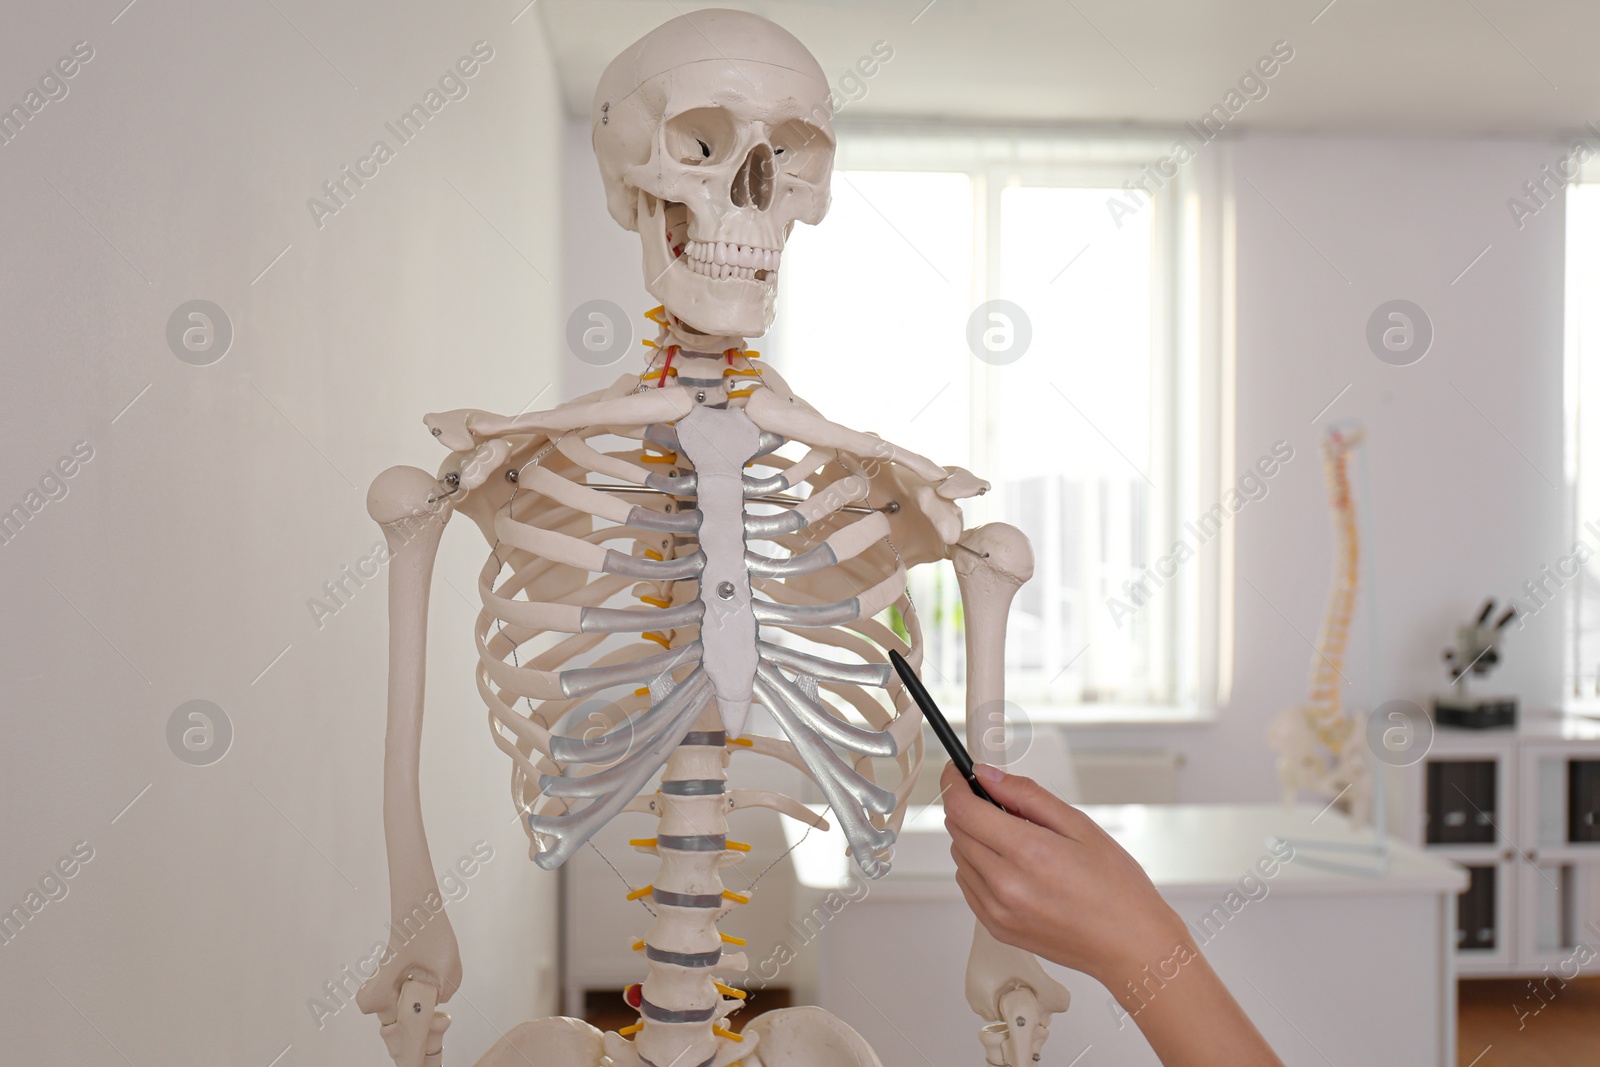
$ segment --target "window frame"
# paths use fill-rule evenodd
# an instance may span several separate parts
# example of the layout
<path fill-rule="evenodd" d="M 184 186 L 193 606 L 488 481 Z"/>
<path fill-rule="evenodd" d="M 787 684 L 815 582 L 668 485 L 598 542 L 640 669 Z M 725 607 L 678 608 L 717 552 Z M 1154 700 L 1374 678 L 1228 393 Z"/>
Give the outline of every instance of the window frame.
<path fill-rule="evenodd" d="M 1234 257 L 1232 197 L 1227 192 L 1228 144 L 1220 138 L 1183 166 L 1140 210 L 1152 212 L 1152 348 L 1164 365 L 1164 406 L 1169 430 L 1152 453 L 1151 482 L 1178 487 L 1153 495 L 1166 514 L 1158 526 L 1171 534 L 1220 498 L 1234 461 Z M 1007 187 L 1123 187 L 1140 176 L 1141 169 L 1168 154 L 1179 133 L 1156 130 L 1121 132 L 1067 128 L 908 124 L 857 120 L 841 124 L 834 170 L 966 173 L 973 187 L 973 238 L 970 307 L 1005 295 L 1001 283 L 1000 215 L 1002 193 Z M 1180 611 L 1158 592 L 1175 700 L 1154 703 L 1052 702 L 1031 691 L 1023 697 L 1032 721 L 1114 726 L 1211 722 L 1232 693 L 1234 524 L 1224 523 L 1219 534 L 1196 551 L 1190 604 Z M 973 416 L 970 446 L 972 468 L 981 476 L 994 468 L 997 445 L 991 428 L 1002 370 L 974 359 L 969 369 Z M 975 500 L 963 504 L 970 526 L 1003 518 L 997 501 Z M 960 688 L 936 694 L 952 712 L 965 706 Z M 1024 689 L 1008 667 L 1008 699 L 1015 702 Z M 951 602 L 958 598 L 952 580 L 938 583 Z"/>
<path fill-rule="evenodd" d="M 1592 161 L 1581 166 L 1577 179 L 1567 185 L 1561 201 L 1564 248 L 1563 253 L 1563 473 L 1566 491 L 1565 522 L 1570 544 L 1590 544 L 1584 525 L 1582 486 L 1583 444 L 1586 437 L 1600 431 L 1600 422 L 1586 423 L 1583 395 L 1584 346 L 1580 312 L 1581 306 L 1579 256 L 1600 258 L 1600 250 L 1581 252 L 1582 242 L 1574 240 L 1572 196 L 1581 190 L 1600 201 L 1600 167 Z M 1588 568 L 1585 563 L 1576 576 L 1577 584 L 1560 613 L 1563 630 L 1563 673 L 1560 705 L 1562 712 L 1589 715 L 1600 713 L 1600 681 L 1588 694 L 1581 691 L 1583 582 Z M 1600 363 L 1600 337 L 1589 343 L 1597 350 L 1595 362 Z M 1525 596 L 1517 597 L 1526 610 Z"/>

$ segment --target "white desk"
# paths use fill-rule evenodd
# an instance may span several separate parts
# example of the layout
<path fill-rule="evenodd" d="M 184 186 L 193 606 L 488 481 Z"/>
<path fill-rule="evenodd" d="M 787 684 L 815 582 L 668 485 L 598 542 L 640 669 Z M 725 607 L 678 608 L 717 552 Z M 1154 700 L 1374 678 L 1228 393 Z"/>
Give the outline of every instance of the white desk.
<path fill-rule="evenodd" d="M 1303 849 L 1224 921 L 1213 919 L 1202 950 L 1285 1062 L 1343 1067 L 1455 1067 L 1454 898 L 1467 884 L 1460 869 L 1394 841 L 1387 873 L 1362 878 L 1317 868 Z M 842 885 L 856 889 L 819 932 L 796 949 L 816 953 L 820 1004 L 857 1028 L 889 1067 L 959 1067 L 984 1063 L 975 1020 L 963 997 L 963 978 L 973 920 L 954 883 L 941 808 L 913 811 L 896 851 L 894 871 L 862 892 L 843 861 L 843 835 L 814 833 L 793 853 L 798 878 L 817 904 Z M 1166 899 L 1192 926 L 1224 900 L 1265 856 L 1271 836 L 1355 841 L 1343 817 L 1311 806 L 1136 805 L 1084 809 L 1143 865 Z M 1146 1042 L 1098 983 L 1076 972 L 1046 965 L 1073 993 L 1072 1009 L 1056 1019 L 1042 1064 L 1084 1067 L 1160 1067 Z M 786 830 L 799 838 L 799 825 L 785 819 Z"/>

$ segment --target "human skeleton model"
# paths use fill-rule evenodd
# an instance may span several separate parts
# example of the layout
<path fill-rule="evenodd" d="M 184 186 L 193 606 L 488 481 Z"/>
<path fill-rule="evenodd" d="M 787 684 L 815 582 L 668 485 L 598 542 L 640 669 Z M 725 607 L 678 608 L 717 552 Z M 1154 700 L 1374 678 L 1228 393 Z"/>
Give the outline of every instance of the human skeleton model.
<path fill-rule="evenodd" d="M 1362 429 L 1329 427 L 1322 440 L 1321 452 L 1333 523 L 1335 544 L 1333 582 L 1312 660 L 1308 702 L 1279 716 L 1268 732 L 1271 745 L 1279 754 L 1278 768 L 1287 804 L 1302 790 L 1333 800 L 1337 798 L 1358 824 L 1369 818 L 1371 782 L 1363 751 L 1364 716 L 1347 711 L 1342 702 L 1342 671 L 1358 585 L 1359 540 L 1349 473 L 1349 457 L 1364 441 Z"/>
<path fill-rule="evenodd" d="M 749 848 L 727 838 L 729 813 L 762 806 L 823 827 L 827 824 L 792 797 L 726 786 L 729 758 L 775 757 L 800 769 L 820 787 L 864 874 L 883 875 L 923 755 L 919 715 L 885 660 L 890 647 L 920 663 L 920 628 L 905 589 L 906 567 L 943 557 L 954 561 L 967 613 L 968 709 L 1000 706 L 1006 609 L 1033 566 L 1026 538 L 1001 523 L 964 531 L 958 501 L 988 488 L 980 479 L 824 419 L 744 346 L 770 327 L 779 257 L 793 222 L 819 223 L 825 212 L 834 145 L 826 79 L 805 47 L 771 22 L 735 11 L 699 11 L 664 24 L 619 56 L 600 79 L 591 119 L 611 214 L 642 237 L 647 287 L 664 305 L 649 314 L 661 328 L 648 369 L 552 410 L 510 417 L 460 409 L 425 420 L 451 454 L 436 477 L 416 468 L 394 467 L 374 481 L 368 504 L 391 546 L 389 717 L 384 812 L 395 928 L 437 889 L 422 825 L 418 773 L 428 583 L 444 523 L 458 511 L 476 522 L 493 548 L 479 579 L 478 682 L 495 742 L 513 761 L 512 790 L 541 868 L 558 867 L 608 821 L 627 812 L 656 816 L 656 834 L 630 842 L 661 860 L 654 882 L 631 895 L 650 900 L 655 920 L 636 947 L 646 977 L 630 992 L 640 1023 L 606 1035 L 577 1019 L 551 1018 L 519 1025 L 479 1061 L 480 1067 L 877 1067 L 879 1058 L 847 1024 L 813 1006 L 768 1012 L 737 1036 L 721 1025 L 745 995 L 731 984 L 748 963 L 717 922 L 749 898 L 725 889 L 719 872 Z M 447 1015 L 437 1009 L 462 981 L 454 934 L 442 913 L 391 956 L 358 997 L 401 1067 L 438 1067 Z M 1037 1062 L 1051 1015 L 1067 1009 L 1067 992 L 1028 954 L 1001 944 L 977 927 L 966 985 L 988 1064 L 1021 1067 Z M 582 700 L 612 702 L 583 738 L 561 733 Z M 751 704 L 764 706 L 785 736 L 746 736 Z M 910 641 L 874 617 L 897 608 Z M 894 766 L 893 785 L 879 784 L 873 761 Z M 978 758 L 1000 755 L 974 736 Z"/>

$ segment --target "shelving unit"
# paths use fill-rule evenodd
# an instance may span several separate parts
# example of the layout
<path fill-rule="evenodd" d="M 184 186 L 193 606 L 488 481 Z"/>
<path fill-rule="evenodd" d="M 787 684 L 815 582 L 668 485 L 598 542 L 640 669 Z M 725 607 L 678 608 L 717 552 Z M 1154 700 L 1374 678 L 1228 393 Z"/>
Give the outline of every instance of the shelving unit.
<path fill-rule="evenodd" d="M 1464 866 L 1472 880 L 1457 902 L 1457 972 L 1464 976 L 1509 977 L 1538 974 L 1569 959 L 1579 941 L 1600 948 L 1600 720 L 1549 715 L 1529 717 L 1516 729 L 1467 730 L 1439 727 L 1425 759 L 1401 771 L 1392 829 L 1402 839 Z"/>

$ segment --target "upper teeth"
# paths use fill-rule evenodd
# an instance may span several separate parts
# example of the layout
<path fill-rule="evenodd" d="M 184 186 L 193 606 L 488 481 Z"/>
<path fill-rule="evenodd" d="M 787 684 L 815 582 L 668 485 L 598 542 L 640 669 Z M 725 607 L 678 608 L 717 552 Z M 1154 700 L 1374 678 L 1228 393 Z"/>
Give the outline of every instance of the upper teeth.
<path fill-rule="evenodd" d="M 689 267 L 697 272 L 717 278 L 735 277 L 754 280 L 756 271 L 766 271 L 768 278 L 778 267 L 781 254 L 779 250 L 721 242 L 691 241 L 685 245 L 683 256 Z"/>

